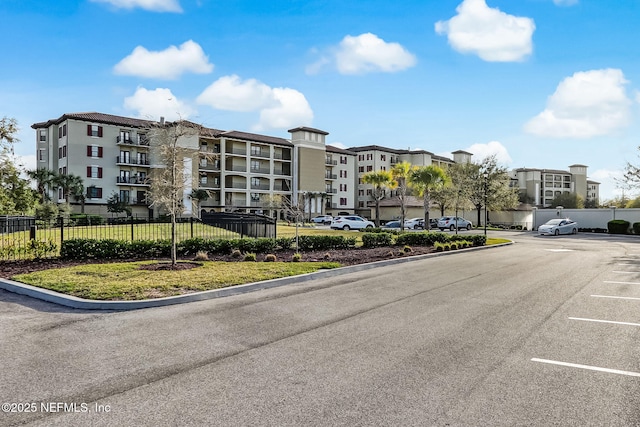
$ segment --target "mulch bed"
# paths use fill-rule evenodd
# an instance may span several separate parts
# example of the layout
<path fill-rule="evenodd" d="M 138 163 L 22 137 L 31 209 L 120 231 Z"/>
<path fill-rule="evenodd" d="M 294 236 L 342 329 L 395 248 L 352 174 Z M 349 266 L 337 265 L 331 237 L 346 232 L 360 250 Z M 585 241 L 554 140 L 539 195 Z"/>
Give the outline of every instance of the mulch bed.
<path fill-rule="evenodd" d="M 426 254 L 434 252 L 433 247 L 412 247 L 410 253 L 401 253 L 402 247 L 396 247 L 363 248 L 344 250 L 316 251 L 301 252 L 303 262 L 320 262 L 324 261 L 337 262 L 344 266 L 360 264 L 408 256 Z M 0 262 L 0 277 L 9 279 L 14 275 L 50 269 L 98 263 L 113 262 L 124 262 L 128 260 L 121 260 L 105 261 L 97 260 L 69 261 L 57 259 L 47 259 L 34 261 L 12 261 Z M 243 262 L 243 257 L 235 258 L 230 255 L 211 255 L 209 261 Z M 158 259 L 158 264 L 152 264 L 143 268 L 149 270 L 157 270 L 170 269 L 170 264 L 167 264 L 168 259 Z M 295 251 L 279 251 L 275 253 L 278 261 L 291 262 L 294 252 Z M 177 269 L 187 269 L 197 267 L 198 263 L 185 261 L 193 261 L 193 258 L 182 258 Z M 256 261 L 263 262 L 266 254 L 258 254 Z"/>

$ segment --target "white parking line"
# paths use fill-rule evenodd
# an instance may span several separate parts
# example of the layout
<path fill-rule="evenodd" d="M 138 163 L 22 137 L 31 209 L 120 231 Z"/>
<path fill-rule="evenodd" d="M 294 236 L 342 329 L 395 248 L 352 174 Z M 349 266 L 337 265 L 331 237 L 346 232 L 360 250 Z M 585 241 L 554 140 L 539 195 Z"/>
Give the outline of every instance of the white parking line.
<path fill-rule="evenodd" d="M 623 297 L 615 296 L 597 295 L 591 295 L 591 297 L 604 298 L 618 299 L 633 300 L 640 300 L 640 298 L 632 297 Z"/>
<path fill-rule="evenodd" d="M 632 323 L 628 322 L 612 321 L 605 320 L 591 319 L 585 318 L 569 317 L 570 320 L 574 320 L 592 322 L 602 323 L 613 324 L 621 325 L 636 326 L 640 327 L 640 323 Z"/>
<path fill-rule="evenodd" d="M 640 273 L 640 271 L 612 271 L 612 273 L 623 274 L 635 274 Z"/>
<path fill-rule="evenodd" d="M 640 373 L 636 372 L 605 368 L 587 365 L 577 364 L 565 362 L 551 360 L 545 359 L 532 358 L 531 361 L 535 362 L 551 364 L 582 369 L 604 372 L 609 373 L 636 377 L 640 377 Z"/>
<path fill-rule="evenodd" d="M 640 282 L 631 282 L 613 281 L 604 281 L 604 283 L 613 284 L 625 284 L 636 285 L 640 285 Z"/>

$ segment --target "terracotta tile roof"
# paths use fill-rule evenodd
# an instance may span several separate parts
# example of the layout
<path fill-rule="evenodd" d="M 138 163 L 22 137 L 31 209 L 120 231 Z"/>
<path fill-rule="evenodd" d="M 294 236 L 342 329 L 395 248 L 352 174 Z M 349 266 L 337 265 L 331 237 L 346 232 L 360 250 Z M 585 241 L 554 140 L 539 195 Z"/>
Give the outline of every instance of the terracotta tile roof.
<path fill-rule="evenodd" d="M 355 157 L 356 153 L 355 152 L 344 149 L 339 148 L 331 145 L 326 145 L 326 151 L 329 152 L 341 154 L 352 155 L 354 155 Z"/>
<path fill-rule="evenodd" d="M 307 131 L 317 133 L 324 135 L 328 135 L 329 133 L 325 131 L 309 127 L 296 127 L 298 128 L 294 128 L 287 131 L 290 133 L 291 133 L 299 131 Z"/>
<path fill-rule="evenodd" d="M 48 127 L 54 124 L 58 124 L 68 119 L 72 119 L 97 123 L 101 123 L 139 128 L 149 127 L 154 124 L 159 123 L 154 121 L 113 115 L 95 112 L 81 112 L 79 113 L 67 113 L 56 119 L 53 119 L 46 122 L 36 123 L 30 126 L 35 129 Z"/>
<path fill-rule="evenodd" d="M 381 151 L 396 154 L 427 154 L 431 156 L 435 156 L 433 153 L 422 149 L 410 150 L 401 149 L 397 149 L 375 145 L 366 145 L 368 146 L 351 147 L 347 150 L 355 152 L 368 151 Z"/>
<path fill-rule="evenodd" d="M 289 140 L 282 138 L 268 136 L 244 132 L 236 131 L 227 131 L 220 133 L 220 135 L 227 138 L 238 139 L 248 141 L 260 142 L 264 143 L 280 145 L 289 146 L 294 146 Z"/>

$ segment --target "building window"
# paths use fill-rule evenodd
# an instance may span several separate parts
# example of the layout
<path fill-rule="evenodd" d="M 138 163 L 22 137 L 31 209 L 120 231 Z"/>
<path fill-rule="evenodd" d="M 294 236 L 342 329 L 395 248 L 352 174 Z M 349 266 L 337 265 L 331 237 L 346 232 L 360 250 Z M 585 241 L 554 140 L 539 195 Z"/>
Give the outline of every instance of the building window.
<path fill-rule="evenodd" d="M 340 198 L 340 206 L 346 206 L 347 204 L 347 198 Z"/>
<path fill-rule="evenodd" d="M 364 166 L 359 166 L 359 167 L 358 169 L 359 173 L 364 173 Z"/>
<path fill-rule="evenodd" d="M 386 155 L 382 155 L 380 156 L 381 160 L 382 161 L 386 161 Z"/>
<path fill-rule="evenodd" d="M 102 137 L 103 135 L 103 128 L 102 126 L 94 125 L 87 125 L 87 135 L 93 137 Z"/>
<path fill-rule="evenodd" d="M 67 124 L 65 123 L 62 128 L 62 135 L 63 137 L 67 135 Z"/>
<path fill-rule="evenodd" d="M 261 146 L 253 145 L 250 146 L 251 155 L 258 156 L 262 155 L 261 154 Z"/>
<path fill-rule="evenodd" d="M 87 155 L 88 157 L 101 158 L 103 157 L 103 147 L 101 147 L 94 145 L 88 145 L 87 148 Z"/>
<path fill-rule="evenodd" d="M 130 199 L 130 191 L 128 190 L 120 190 L 119 193 L 119 200 L 122 202 L 129 203 Z"/>
<path fill-rule="evenodd" d="M 260 201 L 260 194 L 258 193 L 251 193 L 250 196 L 252 201 Z"/>
<path fill-rule="evenodd" d="M 366 193 L 368 196 L 372 195 L 372 189 L 368 189 L 367 188 Z"/>
<path fill-rule="evenodd" d="M 58 187 L 58 199 L 60 200 L 64 198 L 64 194 L 63 189 L 61 186 L 59 189 Z"/>
<path fill-rule="evenodd" d="M 96 166 L 87 166 L 87 177 L 90 178 L 102 178 L 102 167 Z"/>
<path fill-rule="evenodd" d="M 347 157 L 345 156 L 340 156 L 340 163 L 343 164 L 347 164 Z"/>
<path fill-rule="evenodd" d="M 252 160 L 250 165 L 251 167 L 251 171 L 259 171 L 260 169 L 260 162 L 258 161 Z"/>
<path fill-rule="evenodd" d="M 87 188 L 87 198 L 90 199 L 98 199 L 102 198 L 102 188 L 98 187 L 91 186 Z"/>
<path fill-rule="evenodd" d="M 58 129 L 58 137 L 59 139 L 62 138 L 62 129 L 60 126 Z"/>
<path fill-rule="evenodd" d="M 373 170 L 373 166 L 372 165 L 368 165 L 370 166 L 367 166 L 366 170 L 368 171 L 366 172 L 371 172 Z"/>
<path fill-rule="evenodd" d="M 259 187 L 260 185 L 260 178 L 251 177 L 251 186 L 254 187 Z"/>
<path fill-rule="evenodd" d="M 359 201 L 358 205 L 360 209 L 361 208 L 364 208 L 365 206 L 365 205 L 364 201 Z"/>
<path fill-rule="evenodd" d="M 66 175 L 67 173 L 67 168 L 68 167 L 64 166 L 62 168 L 62 175 Z"/>
<path fill-rule="evenodd" d="M 39 135 L 39 141 L 44 142 L 48 141 L 47 140 L 47 131 L 45 130 L 40 130 Z"/>
<path fill-rule="evenodd" d="M 200 179 L 200 184 L 207 184 L 207 176 L 202 176 Z"/>
<path fill-rule="evenodd" d="M 364 196 L 365 194 L 364 190 L 362 188 L 361 191 L 360 189 L 358 193 L 359 195 L 360 196 Z"/>
<path fill-rule="evenodd" d="M 59 159 L 63 158 L 62 157 L 62 147 L 59 147 L 58 151 Z"/>
<path fill-rule="evenodd" d="M 38 152 L 38 159 L 40 162 L 44 162 L 45 161 L 45 157 L 46 149 L 39 149 Z"/>
<path fill-rule="evenodd" d="M 63 148 L 62 153 L 63 158 L 66 157 L 67 157 L 67 147 L 66 145 L 61 148 Z"/>

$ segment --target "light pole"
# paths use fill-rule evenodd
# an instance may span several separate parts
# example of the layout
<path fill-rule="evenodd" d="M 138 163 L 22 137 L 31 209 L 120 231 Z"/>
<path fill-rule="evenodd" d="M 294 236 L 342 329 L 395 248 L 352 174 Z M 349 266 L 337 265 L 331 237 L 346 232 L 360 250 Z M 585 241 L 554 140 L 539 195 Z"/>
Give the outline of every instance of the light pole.
<path fill-rule="evenodd" d="M 484 193 L 484 234 L 486 238 L 487 232 L 487 201 L 488 179 L 488 172 L 484 171 L 483 175 L 484 181 L 484 189 L 483 187 Z"/>

